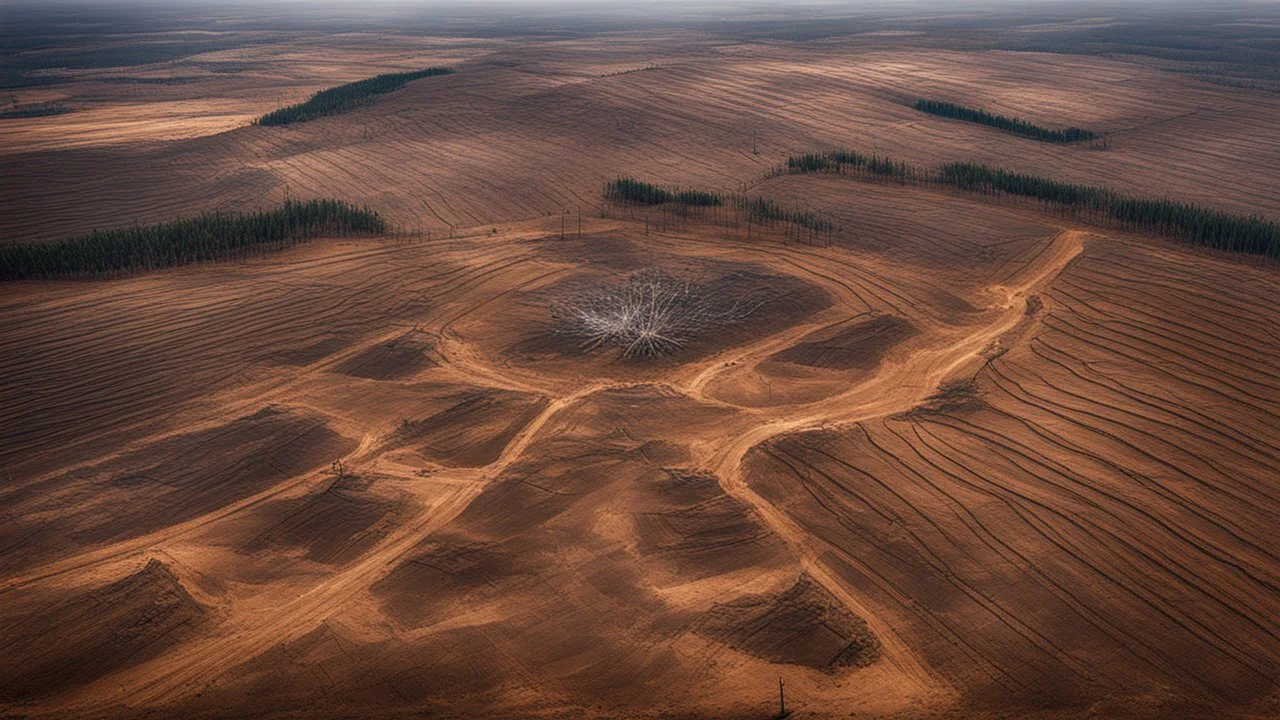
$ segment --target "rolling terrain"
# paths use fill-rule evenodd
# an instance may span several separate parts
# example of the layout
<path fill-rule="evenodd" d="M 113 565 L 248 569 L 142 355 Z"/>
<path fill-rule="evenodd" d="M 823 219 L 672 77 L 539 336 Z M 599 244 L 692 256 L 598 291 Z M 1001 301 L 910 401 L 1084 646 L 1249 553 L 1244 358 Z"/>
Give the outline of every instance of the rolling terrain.
<path fill-rule="evenodd" d="M 606 39 L 392 38 L 380 45 L 349 38 L 322 62 L 323 37 L 256 45 L 137 68 L 88 71 L 58 92 L 93 109 L 0 125 L 0 175 L 24 180 L 0 195 L 0 239 L 37 241 L 212 209 L 249 210 L 288 198 L 337 197 L 375 207 L 404 232 L 381 239 L 328 238 L 257 257 L 108 279 L 0 283 L 0 648 L 0 711 L 16 717 L 771 717 L 781 676 L 794 717 L 1276 717 L 1280 708 L 1280 283 L 1273 264 L 1082 224 L 1027 203 L 827 175 L 765 176 L 791 152 L 850 145 L 925 164 L 966 159 L 1269 217 L 1280 217 L 1276 95 L 1218 86 L 1110 58 L 919 47 L 900 39 L 752 42 L 701 34 L 633 32 Z M 656 268 L 732 297 L 766 297 L 743 322 L 700 336 L 669 356 L 641 360 L 583 348 L 558 329 L 552 309 L 572 294 Z M 781 231 L 604 204 L 601 183 L 624 174 L 687 187 L 750 193 L 820 213 L 838 228 L 830 243 L 798 243 Z M 285 127 L 247 126 L 249 119 L 329 85 L 429 65 L 454 67 L 349 113 Z M 1059 118 L 1112 134 L 1112 150 L 1050 145 L 915 112 L 916 97 L 942 97 L 1050 124 Z M 99 76 L 192 76 L 193 80 L 112 87 Z M 199 72 L 202 64 L 235 62 L 238 73 Z"/>

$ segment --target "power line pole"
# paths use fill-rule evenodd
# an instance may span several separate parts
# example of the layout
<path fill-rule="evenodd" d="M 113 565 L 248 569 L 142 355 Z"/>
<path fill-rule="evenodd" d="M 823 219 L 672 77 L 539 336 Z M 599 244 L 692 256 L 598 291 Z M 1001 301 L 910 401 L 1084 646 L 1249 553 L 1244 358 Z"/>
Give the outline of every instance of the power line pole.
<path fill-rule="evenodd" d="M 785 697 L 784 682 L 783 678 L 779 675 L 779 692 L 780 710 L 778 715 L 778 719 L 781 720 L 789 716 L 785 706 Z"/>

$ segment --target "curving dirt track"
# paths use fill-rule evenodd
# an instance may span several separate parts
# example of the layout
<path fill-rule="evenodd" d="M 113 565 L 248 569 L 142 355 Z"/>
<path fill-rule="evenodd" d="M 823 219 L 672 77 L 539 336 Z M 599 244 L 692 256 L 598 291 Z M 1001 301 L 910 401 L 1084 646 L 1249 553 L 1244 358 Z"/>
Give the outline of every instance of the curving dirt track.
<path fill-rule="evenodd" d="M 403 221 L 460 225 L 455 237 L 320 242 L 268 256 L 108 281 L 17 283 L 0 287 L 0 514 L 0 712 L 20 717 L 770 717 L 781 675 L 797 717 L 1269 717 L 1280 713 L 1280 494 L 1280 283 L 1273 268 L 1065 222 L 1030 206 L 818 175 L 755 180 L 767 158 L 698 143 L 696 128 L 724 120 L 740 102 L 778 116 L 779 147 L 816 141 L 813 127 L 842 120 L 787 103 L 775 84 L 691 65 L 599 77 L 643 58 L 657 40 L 639 39 L 605 63 L 598 43 L 553 42 L 532 57 L 561 75 L 487 61 L 337 122 L 321 121 L 267 140 L 256 127 L 149 148 L 68 148 L 38 156 L 51 167 L 78 166 L 90 152 L 170 177 L 144 156 L 260 158 L 264 188 L 365 193 Z M 742 292 L 770 288 L 773 299 L 744 324 L 644 363 L 581 349 L 554 332 L 549 306 L 572 289 L 655 266 Z M 693 220 L 658 231 L 642 218 L 603 219 L 587 213 L 565 238 L 546 208 L 594 200 L 598 180 L 643 157 L 646 174 L 752 190 L 833 215 L 843 230 L 830 248 Z M 623 102 L 668 129 L 617 154 L 566 156 L 549 140 L 514 135 L 514 87 L 549 107 L 596 108 Z M 5 232 L 57 236 L 108 207 L 95 173 L 6 202 Z M 779 56 L 775 70 L 808 90 L 878 82 L 868 56 L 833 65 L 797 47 L 763 44 L 701 48 L 708 58 Z M 154 186 L 157 214 L 178 206 L 188 190 L 214 204 L 240 202 L 202 179 Z M 1104 160 L 1133 188 L 1157 181 L 1140 169 L 1156 160 L 1136 145 Z M 939 53 L 935 73 L 996 72 L 964 54 Z M 453 124 L 421 124 L 434 110 L 413 104 L 436 91 L 450 98 Z M 1258 152 L 1226 164 L 1259 162 L 1274 142 L 1239 122 L 1238 141 Z M 421 168 L 385 157 L 413 134 L 424 134 Z M 685 114 L 655 92 L 706 92 L 707 106 Z M 1178 170 L 1169 181 L 1192 194 L 1210 191 L 1211 179 Z M 1199 163 L 1198 149 L 1175 148 L 1164 160 L 1175 170 Z M 1050 158 L 992 142 L 982 151 L 1046 163 Z M 583 132 L 566 113 L 539 119 L 563 133 Z M 1063 58 L 1072 67 L 1119 73 L 1104 60 Z M 144 194 L 105 217 L 122 223 L 147 201 Z M 88 192 L 82 217 L 63 208 L 67 192 Z M 370 122 L 379 141 L 334 142 Z M 535 163 L 546 183 L 510 192 Z M 464 60 L 485 43 L 439 42 Z M 463 161 L 479 137 L 496 157 Z M 850 125 L 880 116 L 870 105 L 847 113 Z M 1084 107 L 1090 94 L 1070 82 L 1062 92 Z M 1193 98 L 1216 91 L 1163 78 Z M 1025 66 L 1001 70 L 1015 89 Z M 7 146 L 4 164 L 31 160 Z M 430 60 L 410 47 L 388 56 Z M 1085 167 L 1067 148 L 1066 172 Z"/>

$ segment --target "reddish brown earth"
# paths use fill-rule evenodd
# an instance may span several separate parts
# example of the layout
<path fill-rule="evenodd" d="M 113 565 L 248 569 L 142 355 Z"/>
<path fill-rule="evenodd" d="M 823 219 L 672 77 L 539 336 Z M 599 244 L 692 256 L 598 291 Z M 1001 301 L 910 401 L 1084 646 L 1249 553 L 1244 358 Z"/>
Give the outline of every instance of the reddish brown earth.
<path fill-rule="evenodd" d="M 244 73 L 108 96 L 89 73 L 65 92 L 88 94 L 117 122 L 96 124 L 91 112 L 7 122 L 0 130 L 0 173 L 25 182 L 0 196 L 0 235 L 33 240 L 208 208 L 249 208 L 290 196 L 330 195 L 367 202 L 422 237 L 316 243 L 259 258 L 103 281 L 27 282 L 0 286 L 0 450 L 6 473 L 0 500 L 0 709 L 15 717 L 770 717 L 780 676 L 797 717 L 1268 717 L 1280 714 L 1280 491 L 1280 283 L 1273 267 L 1071 222 L 1032 206 L 827 176 L 760 178 L 789 152 L 836 144 L 889 152 L 924 164 L 967 157 L 1251 212 L 1278 214 L 1276 98 L 1101 58 L 824 44 L 746 43 L 636 35 L 605 41 L 394 40 L 317 57 L 311 45 L 233 50 L 130 73 L 185 73 L 212 59 L 244 63 Z M 747 321 L 650 362 L 582 350 L 554 329 L 549 307 L 575 288 L 656 267 L 733 292 L 778 291 Z M 696 219 L 661 227 L 617 207 L 599 217 L 600 181 L 623 172 L 663 182 L 754 192 L 828 213 L 841 229 L 826 247 Z M 1112 151 L 1044 145 L 914 113 L 899 97 L 948 94 L 1034 118 L 1037 107 L 1116 133 Z M 458 74 L 423 80 L 351 114 L 283 128 L 242 127 L 247 118 L 323 85 L 431 63 L 456 65 Z"/>

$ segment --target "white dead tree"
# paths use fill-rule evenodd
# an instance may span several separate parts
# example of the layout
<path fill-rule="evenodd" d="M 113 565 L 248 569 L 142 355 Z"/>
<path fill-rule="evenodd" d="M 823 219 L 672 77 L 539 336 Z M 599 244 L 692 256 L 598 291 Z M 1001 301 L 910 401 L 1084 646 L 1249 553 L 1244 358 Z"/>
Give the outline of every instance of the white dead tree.
<path fill-rule="evenodd" d="M 652 357 L 675 352 L 699 336 L 740 322 L 769 300 L 758 293 L 748 293 L 735 299 L 719 297 L 702 285 L 677 278 L 656 269 L 633 274 L 624 283 L 593 288 L 573 295 L 554 305 L 551 310 L 559 332 L 577 338 L 584 349 L 612 346 L 620 349 L 623 357 Z"/>

